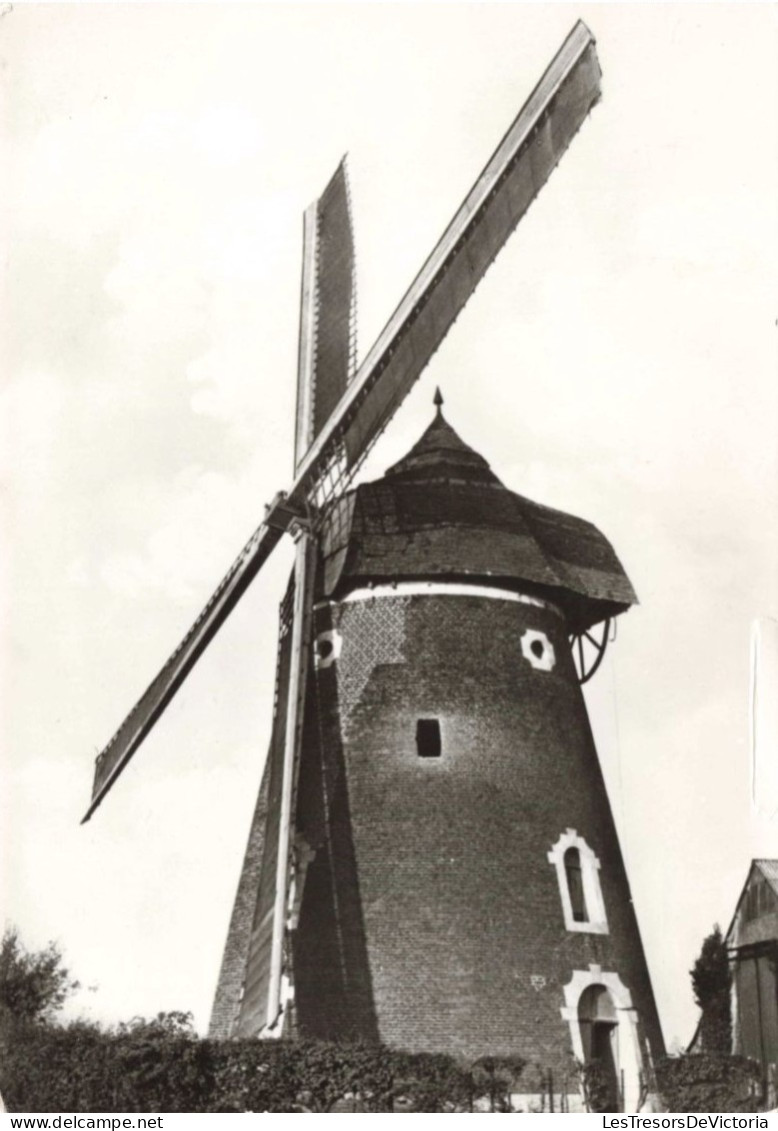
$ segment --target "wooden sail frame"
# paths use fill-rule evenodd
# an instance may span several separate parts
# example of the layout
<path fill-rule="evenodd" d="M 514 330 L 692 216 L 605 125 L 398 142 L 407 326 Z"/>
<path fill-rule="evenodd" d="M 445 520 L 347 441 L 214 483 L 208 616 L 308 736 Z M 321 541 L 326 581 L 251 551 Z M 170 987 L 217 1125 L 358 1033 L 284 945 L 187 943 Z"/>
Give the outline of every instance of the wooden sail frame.
<path fill-rule="evenodd" d="M 314 424 L 317 377 L 315 360 L 317 319 L 328 317 L 319 304 L 320 205 L 325 195 L 305 212 L 294 480 L 288 494 L 279 494 L 181 643 L 163 666 L 96 761 L 93 797 L 84 820 L 89 819 L 163 712 L 210 641 L 286 531 L 298 541 L 272 908 L 256 908 L 260 924 L 271 923 L 269 948 L 262 942 L 256 960 L 258 985 L 267 986 L 264 1030 L 277 1033 L 280 1012 L 293 813 L 310 650 L 318 508 L 339 497 L 466 304 L 486 271 L 543 186 L 600 95 L 600 73 L 593 37 L 582 21 L 577 22 L 500 143 L 351 381 L 350 353 L 347 375 L 336 378 L 346 385 L 318 434 Z M 348 248 L 342 268 L 337 268 L 334 282 L 351 344 L 353 301 L 353 249 Z M 352 288 L 348 304 L 338 286 L 337 270 L 351 271 L 344 285 Z M 325 191 L 346 177 L 342 164 Z M 328 376 L 327 396 L 339 388 Z M 351 239 L 350 211 L 343 226 Z"/>

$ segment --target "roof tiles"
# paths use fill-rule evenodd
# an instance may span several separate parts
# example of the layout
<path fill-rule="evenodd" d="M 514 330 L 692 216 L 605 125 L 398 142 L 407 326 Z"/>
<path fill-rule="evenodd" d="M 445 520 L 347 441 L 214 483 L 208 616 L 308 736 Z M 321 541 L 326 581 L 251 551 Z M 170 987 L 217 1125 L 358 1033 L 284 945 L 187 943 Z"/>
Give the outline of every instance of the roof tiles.
<path fill-rule="evenodd" d="M 567 614 L 571 629 L 579 631 L 628 608 L 637 598 L 611 545 L 592 523 L 536 503 L 505 488 L 491 470 L 486 460 L 470 448 L 439 413 L 412 450 L 379 480 L 361 485 L 330 509 L 323 539 L 324 572 L 323 587 L 328 595 L 354 585 L 405 579 L 480 578 L 509 588 L 536 591 L 555 601 Z"/>

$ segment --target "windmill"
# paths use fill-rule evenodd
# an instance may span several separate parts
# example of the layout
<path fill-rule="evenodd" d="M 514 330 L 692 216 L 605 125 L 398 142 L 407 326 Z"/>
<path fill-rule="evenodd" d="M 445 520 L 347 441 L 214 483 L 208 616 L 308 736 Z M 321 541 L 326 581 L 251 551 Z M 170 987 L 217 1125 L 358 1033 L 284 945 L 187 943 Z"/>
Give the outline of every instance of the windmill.
<path fill-rule="evenodd" d="M 556 975 L 513 971 L 523 987 L 511 1008 L 528 992 L 549 1016 L 543 1041 L 552 1057 L 569 1041 L 578 1057 L 607 1055 L 632 1096 L 650 1047 L 660 1050 L 661 1038 L 624 870 L 578 684 L 593 675 L 607 644 L 609 619 L 628 607 L 635 596 L 608 543 L 592 526 L 537 506 L 504 490 L 483 459 L 462 442 L 439 411 L 420 443 L 367 494 L 348 489 L 360 466 L 601 95 L 594 38 L 580 21 L 564 42 L 366 357 L 356 366 L 353 243 L 346 171 L 342 164 L 304 219 L 294 483 L 271 500 L 262 520 L 190 630 L 97 759 L 90 818 L 284 534 L 295 541 L 295 566 L 281 607 L 274 722 L 269 753 L 227 942 L 211 1029 L 219 1035 L 276 1035 L 293 1030 L 327 1036 L 350 1033 L 460 1053 L 515 1051 L 518 1040 L 495 997 L 505 999 L 503 972 L 487 982 L 481 1007 L 471 981 L 467 992 L 436 990 L 435 1007 L 416 1005 L 426 997 L 410 961 L 391 941 L 392 893 L 407 907 L 407 872 L 420 870 L 406 852 L 390 883 L 398 843 L 364 847 L 349 813 L 360 795 L 396 799 L 395 785 L 378 775 L 373 786 L 341 765 L 348 742 L 338 704 L 351 693 L 354 709 L 376 663 L 388 674 L 395 660 L 380 649 L 402 648 L 397 595 L 416 619 L 422 653 L 457 600 L 469 633 L 504 631 L 490 616 L 507 617 L 506 641 L 521 681 L 527 673 L 548 672 L 563 698 L 551 713 L 569 729 L 584 800 L 571 809 L 600 829 L 614 905 L 609 907 L 638 1009 L 618 972 L 600 964 L 614 961 L 597 870 L 601 865 L 587 840 L 564 824 L 550 840 L 543 825 L 543 900 L 552 892 L 577 955 L 563 959 L 573 974 L 561 1003 Z M 438 549 L 409 571 L 355 565 L 355 537 L 374 563 L 405 535 L 397 499 L 434 500 L 441 481 L 478 511 L 485 490 L 503 511 L 499 537 L 519 538 L 535 564 L 526 572 L 470 564 L 458 571 Z M 404 702 L 404 717 L 413 715 L 418 765 L 440 764 L 444 745 L 458 727 Z M 426 928 L 414 909 L 407 913 L 411 953 L 425 946 Z M 405 819 L 386 810 L 368 820 L 391 839 Z M 465 960 L 453 945 L 442 975 L 456 988 Z M 485 890 L 476 870 L 466 883 L 442 878 L 442 891 Z M 382 850 L 386 852 L 381 891 L 359 894 L 370 883 Z M 445 667 L 436 651 L 424 678 Z M 376 730 L 362 735 L 364 752 L 379 738 Z M 434 931 L 452 934 L 444 910 Z M 626 1019 L 618 1045 L 614 1009 Z M 443 570 L 446 592 L 428 588 Z M 435 513 L 429 513 L 419 528 L 436 528 Z M 480 534 L 471 547 L 473 554 L 485 544 Z M 491 779 L 484 787 L 508 795 Z M 331 682 L 342 669 L 348 684 Z M 409 687 L 423 687 L 411 671 Z"/>

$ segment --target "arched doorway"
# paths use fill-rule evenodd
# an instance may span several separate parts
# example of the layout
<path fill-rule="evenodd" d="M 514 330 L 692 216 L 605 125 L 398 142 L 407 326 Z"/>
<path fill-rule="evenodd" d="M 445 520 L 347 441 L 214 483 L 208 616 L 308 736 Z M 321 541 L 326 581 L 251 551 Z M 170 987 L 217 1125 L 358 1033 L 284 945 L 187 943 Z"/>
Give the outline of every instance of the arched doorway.
<path fill-rule="evenodd" d="M 637 1112 L 645 1100 L 641 1079 L 643 1055 L 638 1032 L 638 1015 L 633 1005 L 630 992 L 615 971 L 604 971 L 599 964 L 590 964 L 587 970 L 573 970 L 570 982 L 563 987 L 565 1005 L 559 1011 L 569 1026 L 572 1051 L 579 1064 L 584 1065 L 591 1056 L 593 1040 L 595 1050 L 609 1054 L 603 1043 L 609 1039 L 623 1111 Z M 607 997 L 602 996 L 602 991 L 606 991 Z"/>
<path fill-rule="evenodd" d="M 622 1110 L 618 1052 L 618 1017 L 613 999 L 608 989 L 602 984 L 588 985 L 580 996 L 578 1004 L 578 1023 L 583 1051 L 584 1071 L 591 1110 L 599 1112 L 614 1112 Z"/>

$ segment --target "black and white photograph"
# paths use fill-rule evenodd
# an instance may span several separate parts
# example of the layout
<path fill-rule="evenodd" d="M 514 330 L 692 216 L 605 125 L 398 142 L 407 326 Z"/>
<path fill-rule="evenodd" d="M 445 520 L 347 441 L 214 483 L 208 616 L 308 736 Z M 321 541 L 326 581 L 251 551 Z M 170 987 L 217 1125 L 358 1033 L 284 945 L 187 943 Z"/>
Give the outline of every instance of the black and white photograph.
<path fill-rule="evenodd" d="M 738 1113 L 740 1126 L 764 1127 L 778 1099 L 778 14 L 773 3 L 192 3 L 21 2 L 0 7 L 2 322 L 0 576 L 1 779 L 0 1109 L 12 1113 L 139 1113 L 127 1127 L 162 1127 L 166 1113 L 597 1113 Z"/>

